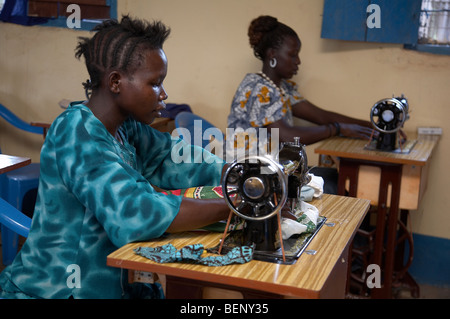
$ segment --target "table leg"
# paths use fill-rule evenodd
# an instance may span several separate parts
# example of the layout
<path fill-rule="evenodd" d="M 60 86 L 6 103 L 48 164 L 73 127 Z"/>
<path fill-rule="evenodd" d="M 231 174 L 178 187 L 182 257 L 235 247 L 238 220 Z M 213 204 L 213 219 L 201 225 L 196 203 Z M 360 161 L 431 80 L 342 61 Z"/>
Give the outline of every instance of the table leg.
<path fill-rule="evenodd" d="M 339 163 L 339 168 L 338 191 L 338 195 L 354 197 L 357 197 L 358 178 L 359 170 L 359 164 L 357 164 L 353 161 L 342 158 Z M 349 190 L 346 189 L 346 185 L 347 179 L 349 182 Z"/>
<path fill-rule="evenodd" d="M 399 204 L 402 169 L 402 165 L 341 158 L 339 165 L 339 173 L 338 194 L 357 197 L 358 177 L 359 169 L 361 165 L 375 166 L 381 169 L 379 193 L 375 239 L 373 263 L 379 265 L 382 272 L 383 279 L 381 288 L 373 288 L 370 295 L 374 298 L 391 298 L 392 294 L 392 285 L 395 257 L 395 252 L 397 229 L 397 224 L 399 213 Z M 349 183 L 348 193 L 345 186 L 347 179 Z M 388 206 L 389 190 L 390 188 L 390 202 Z"/>
<path fill-rule="evenodd" d="M 411 293 L 411 297 L 418 298 L 420 295 L 420 288 L 419 286 L 412 276 L 408 273 L 408 269 L 412 262 L 414 253 L 414 245 L 412 235 L 407 228 L 409 214 L 409 210 L 402 209 L 400 212 L 400 215 L 398 235 L 396 242 L 396 253 L 395 266 L 394 270 L 395 276 L 393 286 L 401 288 L 407 288 Z M 408 258 L 405 265 L 404 259 L 405 255 L 405 243 L 406 239 L 408 242 L 409 250 L 408 254 Z"/>
<path fill-rule="evenodd" d="M 373 289 L 373 298 L 392 298 L 392 282 L 394 274 L 395 252 L 398 219 L 399 217 L 399 204 L 402 169 L 402 165 L 396 165 L 384 164 L 380 165 L 381 173 L 378 206 L 378 212 L 375 236 L 375 242 L 374 263 L 378 264 L 383 271 L 383 280 L 381 288 Z M 388 208 L 388 195 L 389 185 L 391 189 L 389 209 Z M 383 256 L 384 258 L 384 268 L 383 265 Z M 386 237 L 384 234 L 386 231 Z"/>

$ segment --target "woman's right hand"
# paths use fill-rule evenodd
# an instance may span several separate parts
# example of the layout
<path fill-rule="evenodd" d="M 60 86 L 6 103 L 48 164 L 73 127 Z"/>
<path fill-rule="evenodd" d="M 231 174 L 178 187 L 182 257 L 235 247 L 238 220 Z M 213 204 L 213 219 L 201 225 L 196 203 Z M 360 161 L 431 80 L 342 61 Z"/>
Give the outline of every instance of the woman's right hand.
<path fill-rule="evenodd" d="M 374 129 L 356 124 L 340 123 L 339 122 L 340 128 L 340 135 L 342 136 L 354 138 L 366 139 L 368 140 L 372 138 L 376 138 L 378 136 L 378 132 Z"/>

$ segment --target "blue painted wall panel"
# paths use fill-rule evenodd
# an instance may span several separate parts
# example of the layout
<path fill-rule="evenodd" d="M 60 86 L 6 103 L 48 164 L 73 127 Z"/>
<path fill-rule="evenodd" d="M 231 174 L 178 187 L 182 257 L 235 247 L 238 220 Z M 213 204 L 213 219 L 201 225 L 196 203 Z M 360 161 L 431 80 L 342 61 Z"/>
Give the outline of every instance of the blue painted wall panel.
<path fill-rule="evenodd" d="M 395 43 L 408 44 L 417 43 L 418 35 L 419 21 L 421 4 L 422 0 L 371 0 L 370 3 L 379 5 L 380 8 L 381 28 L 367 28 L 367 33 L 366 42 L 374 42 Z"/>
<path fill-rule="evenodd" d="M 356 41 L 365 41 L 366 25 L 366 11 L 369 1 L 367 0 L 356 1 L 342 0 L 325 0 L 324 3 L 323 20 L 321 37 L 323 38 Z"/>
<path fill-rule="evenodd" d="M 422 0 L 324 0 L 324 6 L 321 38 L 357 41 L 391 43 L 412 44 L 417 43 L 420 9 Z M 372 4 L 379 6 L 378 17 L 380 22 L 380 28 L 369 28 L 367 25 L 367 18 L 372 17 L 373 11 L 367 8 Z"/>

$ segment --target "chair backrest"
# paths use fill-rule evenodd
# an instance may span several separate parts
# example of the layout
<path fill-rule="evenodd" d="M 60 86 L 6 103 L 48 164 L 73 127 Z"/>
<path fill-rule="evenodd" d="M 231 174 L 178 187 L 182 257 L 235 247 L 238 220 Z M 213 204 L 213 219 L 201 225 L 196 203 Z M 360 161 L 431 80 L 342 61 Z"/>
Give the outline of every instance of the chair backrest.
<path fill-rule="evenodd" d="M 4 105 L 0 104 L 0 116 L 2 117 L 8 122 L 15 127 L 28 132 L 38 134 L 42 134 L 45 132 L 44 131 L 43 127 L 35 126 L 32 125 L 24 121 L 17 116 L 7 108 Z"/>
<path fill-rule="evenodd" d="M 197 115 L 190 112 L 181 112 L 176 115 L 175 120 L 175 126 L 180 137 L 190 144 L 196 145 L 200 146 L 204 148 L 210 143 L 210 137 L 213 136 L 218 142 L 223 142 L 223 134 L 220 129 L 219 129 L 212 124 L 206 120 Z"/>
<path fill-rule="evenodd" d="M 23 237 L 28 237 L 29 232 L 31 225 L 31 218 L 27 216 L 14 207 L 6 201 L 0 197 L 0 224 L 4 226 Z"/>

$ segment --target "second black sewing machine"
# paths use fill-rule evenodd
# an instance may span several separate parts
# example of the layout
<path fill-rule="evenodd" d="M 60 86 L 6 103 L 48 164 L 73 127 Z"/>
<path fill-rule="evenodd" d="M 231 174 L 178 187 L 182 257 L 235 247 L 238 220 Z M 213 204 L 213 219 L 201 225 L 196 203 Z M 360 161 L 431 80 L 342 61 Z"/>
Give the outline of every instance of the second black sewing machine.
<path fill-rule="evenodd" d="M 375 103 L 372 107 L 370 113 L 370 119 L 374 129 L 379 132 L 378 137 L 370 142 L 365 148 L 371 150 L 376 150 L 395 153 L 408 154 L 411 150 L 417 141 L 415 140 L 406 140 L 400 133 L 401 128 L 402 130 L 404 124 L 409 118 L 409 105 L 406 97 L 403 94 L 399 97 L 395 97 L 383 99 Z"/>

